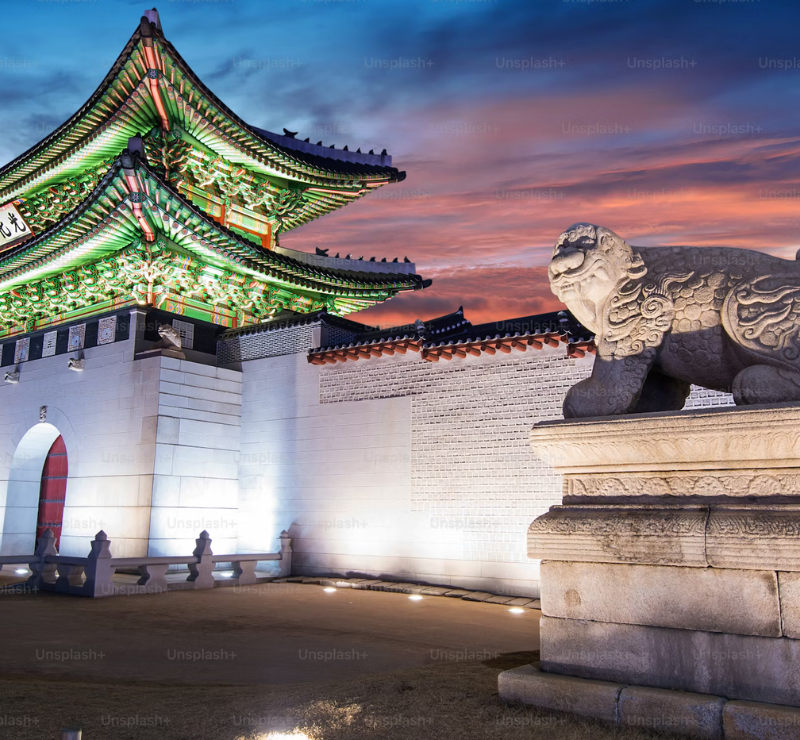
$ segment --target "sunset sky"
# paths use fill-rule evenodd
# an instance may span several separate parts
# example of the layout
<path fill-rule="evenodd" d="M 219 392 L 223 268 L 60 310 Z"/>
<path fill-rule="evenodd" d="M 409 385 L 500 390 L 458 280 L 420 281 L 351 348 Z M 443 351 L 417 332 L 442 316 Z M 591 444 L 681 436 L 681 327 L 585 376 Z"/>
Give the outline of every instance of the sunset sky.
<path fill-rule="evenodd" d="M 800 2 L 696 2 L 692 0 L 593 2 L 550 0 L 441 1 L 429 0 L 179 0 L 158 3 L 165 35 L 205 82 L 230 107 L 251 124 L 278 132 L 284 127 L 338 148 L 388 150 L 408 178 L 282 237 L 282 246 L 311 251 L 317 246 L 377 258 L 407 255 L 434 285 L 351 317 L 372 324 L 388 325 L 447 313 L 461 305 L 474 323 L 557 309 L 544 269 L 557 235 L 576 220 L 606 225 L 635 245 L 695 244 L 749 247 L 791 259 L 800 245 Z M 0 58 L 0 162 L 5 163 L 48 134 L 84 103 L 108 70 L 149 5 L 128 0 L 28 1 L 3 4 L 4 40 Z"/>

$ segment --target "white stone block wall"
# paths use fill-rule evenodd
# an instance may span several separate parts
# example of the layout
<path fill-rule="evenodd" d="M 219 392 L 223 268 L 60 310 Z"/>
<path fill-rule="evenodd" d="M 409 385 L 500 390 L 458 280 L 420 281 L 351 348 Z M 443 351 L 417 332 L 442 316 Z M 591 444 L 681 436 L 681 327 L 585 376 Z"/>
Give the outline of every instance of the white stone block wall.
<path fill-rule="evenodd" d="M 238 489 L 241 410 L 241 372 L 172 358 L 160 357 L 158 406 L 149 551 L 150 556 L 190 554 L 195 546 L 195 539 L 202 530 L 207 530 L 212 537 L 212 548 L 215 553 L 233 553 L 237 551 L 239 493 Z M 270 549 L 275 551 L 277 543 L 272 541 Z"/>
<path fill-rule="evenodd" d="M 86 555 L 96 531 L 103 529 L 112 537 L 114 554 L 122 557 L 146 554 L 147 547 L 158 406 L 159 369 L 153 360 L 133 362 L 133 340 L 84 349 L 86 369 L 81 373 L 67 369 L 69 355 L 58 355 L 21 364 L 19 384 L 0 383 L 0 407 L 4 424 L 0 425 L 0 529 L 3 533 L 0 551 L 4 554 L 27 554 L 33 551 L 43 459 L 54 439 L 61 433 L 66 443 L 69 469 L 61 544 L 62 554 Z M 39 416 L 41 407 L 46 405 L 46 424 L 53 428 L 49 435 Z"/>
<path fill-rule="evenodd" d="M 566 389 L 591 371 L 591 359 L 569 360 L 564 347 L 426 363 L 416 353 L 322 367 L 307 364 L 305 355 L 295 354 L 243 363 L 243 392 L 240 547 L 259 550 L 283 528 L 289 528 L 294 538 L 296 570 L 301 573 L 337 572 L 382 575 L 534 595 L 538 592 L 538 564 L 527 560 L 524 535 L 532 519 L 560 501 L 560 480 L 533 454 L 528 439 L 529 428 L 538 421 L 558 417 Z M 256 524 L 266 517 L 271 523 L 267 529 Z M 244 522 L 250 522 L 251 534 L 245 537 Z"/>

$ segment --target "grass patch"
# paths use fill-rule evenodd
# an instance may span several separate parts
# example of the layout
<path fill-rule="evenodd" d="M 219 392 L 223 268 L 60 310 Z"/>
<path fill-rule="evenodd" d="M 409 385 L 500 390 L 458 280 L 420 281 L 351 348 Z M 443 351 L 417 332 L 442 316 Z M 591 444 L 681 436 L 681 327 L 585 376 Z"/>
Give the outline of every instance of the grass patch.
<path fill-rule="evenodd" d="M 497 694 L 498 672 L 534 661 L 538 653 L 507 653 L 489 661 L 439 662 L 422 667 L 335 684 L 300 684 L 283 686 L 175 685 L 130 682 L 115 684 L 83 682 L 53 678 L 0 677 L 0 714 L 6 718 L 3 735 L 20 740 L 58 738 L 61 727 L 81 726 L 84 740 L 264 740 L 272 734 L 301 732 L 313 740 L 395 739 L 400 740 L 642 740 L 666 737 L 644 730 L 615 727 L 552 712 L 502 704 Z"/>

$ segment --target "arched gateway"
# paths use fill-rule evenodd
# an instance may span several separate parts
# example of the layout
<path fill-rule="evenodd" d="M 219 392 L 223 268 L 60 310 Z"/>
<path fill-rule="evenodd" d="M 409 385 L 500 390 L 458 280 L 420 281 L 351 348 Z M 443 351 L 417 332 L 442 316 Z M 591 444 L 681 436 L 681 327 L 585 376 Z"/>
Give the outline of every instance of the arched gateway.
<path fill-rule="evenodd" d="M 59 538 L 63 521 L 67 478 L 67 452 L 63 437 L 57 427 L 49 423 L 39 423 L 29 429 L 17 446 L 10 467 L 3 520 L 0 554 L 27 554 L 33 552 L 36 540 L 46 526 L 51 526 Z"/>

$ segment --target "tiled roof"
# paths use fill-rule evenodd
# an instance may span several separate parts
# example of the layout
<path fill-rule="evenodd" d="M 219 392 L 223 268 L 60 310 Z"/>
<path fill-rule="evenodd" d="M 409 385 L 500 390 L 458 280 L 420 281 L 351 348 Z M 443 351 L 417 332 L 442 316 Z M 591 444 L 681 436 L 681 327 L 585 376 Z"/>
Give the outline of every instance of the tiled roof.
<path fill-rule="evenodd" d="M 463 309 L 459 308 L 457 312 L 425 322 L 420 321 L 405 328 L 410 331 L 400 333 L 372 330 L 359 335 L 358 340 L 349 344 L 316 348 L 309 350 L 308 363 L 321 365 L 395 354 L 405 354 L 409 351 L 420 352 L 423 360 L 434 362 L 484 354 L 494 355 L 498 352 L 509 354 L 513 351 L 525 351 L 530 347 L 540 350 L 546 345 L 555 347 L 565 343 L 570 357 L 582 357 L 595 351 L 591 332 L 583 327 L 566 311 L 495 322 L 474 326 L 463 317 Z M 500 327 L 532 327 L 528 331 L 504 332 L 495 331 Z M 553 323 L 553 329 L 540 330 L 548 322 Z"/>
<path fill-rule="evenodd" d="M 93 242 L 104 243 L 103 250 L 109 251 L 130 243 L 135 235 L 135 220 L 128 208 L 121 217 L 117 212 L 127 199 L 127 191 L 123 183 L 123 163 L 127 157 L 141 178 L 146 192 L 144 204 L 151 211 L 157 229 L 164 229 L 176 243 L 203 258 L 220 260 L 302 289 L 333 294 L 350 291 L 357 296 L 372 291 L 393 293 L 399 290 L 420 289 L 426 284 L 420 276 L 392 263 L 380 263 L 381 270 L 361 270 L 363 262 L 315 256 L 314 264 L 292 257 L 289 250 L 265 250 L 211 219 L 140 160 L 126 151 L 114 164 L 89 197 L 52 227 L 0 256 L 0 280 L 23 280 L 30 270 L 57 272 L 73 261 L 86 261 L 94 251 Z M 178 222 L 182 225 L 179 233 L 173 233 Z M 164 223 L 174 226 L 165 230 Z"/>
<path fill-rule="evenodd" d="M 164 106 L 170 120 L 194 136 L 216 145 L 210 148 L 239 163 L 320 188 L 355 188 L 355 182 L 370 188 L 404 179 L 405 174 L 392 167 L 390 157 L 324 150 L 313 145 L 307 150 L 300 141 L 290 144 L 278 135 L 251 126 L 242 120 L 206 87 L 163 34 L 159 23 L 154 23 L 144 17 L 102 82 L 85 103 L 64 123 L 43 139 L 0 169 L 0 201 L 18 197 L 29 190 L 39 188 L 77 168 L 79 161 L 85 166 L 124 149 L 124 142 L 158 124 L 157 105 Z M 150 88 L 143 43 L 154 41 L 159 62 L 157 90 L 161 100 L 155 99 Z"/>

